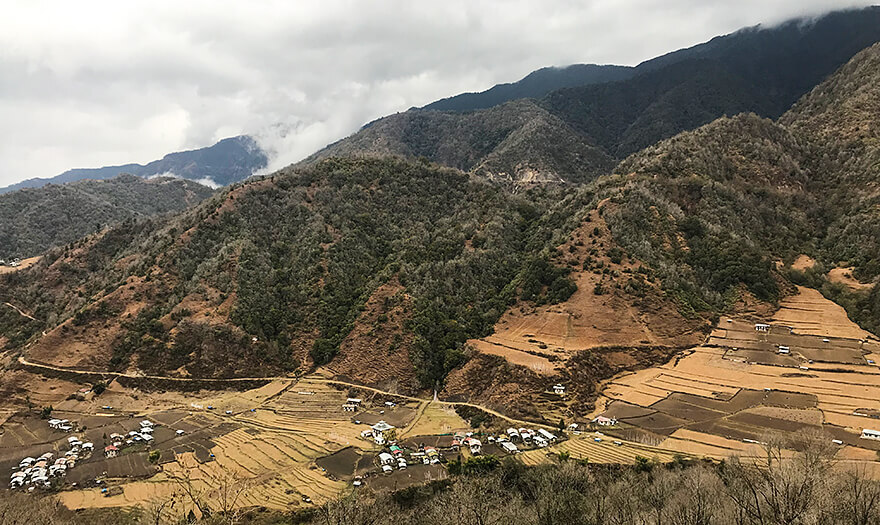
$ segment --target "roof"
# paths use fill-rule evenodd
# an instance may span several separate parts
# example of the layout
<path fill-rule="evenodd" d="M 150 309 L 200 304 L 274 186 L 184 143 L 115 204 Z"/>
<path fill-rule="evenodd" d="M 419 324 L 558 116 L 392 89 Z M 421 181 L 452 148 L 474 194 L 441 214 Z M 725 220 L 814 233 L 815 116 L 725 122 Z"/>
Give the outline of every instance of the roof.
<path fill-rule="evenodd" d="M 119 450 L 113 445 L 109 445 L 104 448 L 105 452 L 111 451 L 115 451 Z"/>
<path fill-rule="evenodd" d="M 395 428 L 395 427 L 387 423 L 383 420 L 380 420 L 379 422 L 371 426 L 374 431 L 383 432 L 390 430 Z"/>

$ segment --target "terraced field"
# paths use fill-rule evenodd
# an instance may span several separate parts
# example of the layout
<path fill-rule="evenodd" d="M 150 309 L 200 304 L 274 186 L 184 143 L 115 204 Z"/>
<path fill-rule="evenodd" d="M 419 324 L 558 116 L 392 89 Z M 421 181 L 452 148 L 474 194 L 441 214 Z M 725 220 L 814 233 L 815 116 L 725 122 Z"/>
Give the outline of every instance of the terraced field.
<path fill-rule="evenodd" d="M 880 370 L 871 357 L 877 350 L 879 341 L 840 316 L 839 307 L 810 291 L 801 291 L 805 296 L 797 296 L 784 303 L 768 332 L 756 332 L 753 322 L 723 320 L 705 345 L 662 366 L 617 377 L 608 384 L 604 394 L 607 399 L 605 414 L 620 421 L 619 435 L 636 436 L 670 450 L 721 458 L 733 454 L 752 455 L 757 448 L 748 442 L 765 440 L 768 434 L 776 432 L 786 433 L 824 429 L 831 438 L 842 440 L 849 449 L 861 449 L 867 453 L 846 453 L 873 464 L 877 459 L 878 442 L 858 438 L 862 429 L 880 427 L 875 416 L 880 408 Z M 789 347 L 789 353 L 779 354 L 779 345 Z M 781 319 L 792 324 L 778 324 Z"/>
<path fill-rule="evenodd" d="M 665 462 L 672 461 L 675 452 L 636 443 L 624 442 L 620 445 L 616 445 L 607 436 L 602 438 L 602 442 L 595 442 L 592 434 L 574 436 L 568 440 L 544 449 L 537 449 L 524 452 L 516 456 L 526 465 L 546 464 L 555 460 L 550 455 L 568 451 L 573 459 L 586 459 L 592 463 L 605 463 L 634 464 L 638 456 Z"/>

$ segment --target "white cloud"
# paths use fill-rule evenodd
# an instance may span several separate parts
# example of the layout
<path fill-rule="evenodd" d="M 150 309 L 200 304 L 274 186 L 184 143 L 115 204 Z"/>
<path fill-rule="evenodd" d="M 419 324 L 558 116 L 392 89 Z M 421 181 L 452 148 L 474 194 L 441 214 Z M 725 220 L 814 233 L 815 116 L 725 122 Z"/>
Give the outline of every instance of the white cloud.
<path fill-rule="evenodd" d="M 125 2 L 4 2 L 0 27 L 0 186 L 33 176 L 52 176 L 68 168 L 147 162 L 172 151 L 205 146 L 221 138 L 242 133 L 252 134 L 276 153 L 270 167 L 275 168 L 294 162 L 378 117 L 460 92 L 486 89 L 496 83 L 513 81 L 540 67 L 583 62 L 630 64 L 759 22 L 771 24 L 793 16 L 817 14 L 833 8 L 870 4 L 862 1 L 808 0 L 742 0 L 738 2 L 694 0 L 487 1 L 453 0 L 432 3 L 397 0 L 363 2 L 354 0 L 236 2 L 231 0 L 190 0 L 183 2 L 134 0 Z"/>

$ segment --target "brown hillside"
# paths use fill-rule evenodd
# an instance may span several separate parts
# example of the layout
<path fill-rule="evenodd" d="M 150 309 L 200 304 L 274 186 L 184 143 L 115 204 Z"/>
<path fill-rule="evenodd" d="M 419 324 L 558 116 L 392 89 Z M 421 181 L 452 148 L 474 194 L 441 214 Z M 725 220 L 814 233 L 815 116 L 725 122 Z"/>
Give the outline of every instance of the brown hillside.
<path fill-rule="evenodd" d="M 327 366 L 334 376 L 393 392 L 410 394 L 416 391 L 418 387 L 413 364 L 409 357 L 412 346 L 412 334 L 404 330 L 404 323 L 410 316 L 412 300 L 396 277 L 375 290 L 367 301 L 353 329 L 343 341 L 338 356 Z"/>
<path fill-rule="evenodd" d="M 573 233 L 569 240 L 558 248 L 555 263 L 573 268 L 571 276 L 576 282 L 578 290 L 566 301 L 557 305 L 534 306 L 521 302 L 508 310 L 497 323 L 493 334 L 479 340 L 469 341 L 472 346 L 482 352 L 502 356 L 512 363 L 526 366 L 539 373 L 547 374 L 576 352 L 590 348 L 626 346 L 658 346 L 681 347 L 699 344 L 705 335 L 700 329 L 706 325 L 702 319 L 688 319 L 681 314 L 672 300 L 664 296 L 658 285 L 640 272 L 641 263 L 618 252 L 600 212 L 603 206 L 611 206 L 604 203 L 589 215 Z"/>

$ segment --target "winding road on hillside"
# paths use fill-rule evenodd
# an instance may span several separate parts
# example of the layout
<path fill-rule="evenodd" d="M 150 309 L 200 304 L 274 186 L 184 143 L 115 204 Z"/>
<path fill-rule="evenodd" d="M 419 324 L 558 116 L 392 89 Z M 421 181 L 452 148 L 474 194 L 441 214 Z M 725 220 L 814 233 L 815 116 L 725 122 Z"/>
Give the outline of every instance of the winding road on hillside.
<path fill-rule="evenodd" d="M 38 320 L 18 307 L 8 302 L 4 302 L 3 304 L 15 310 L 21 315 L 29 319 L 34 321 L 38 321 Z"/>

